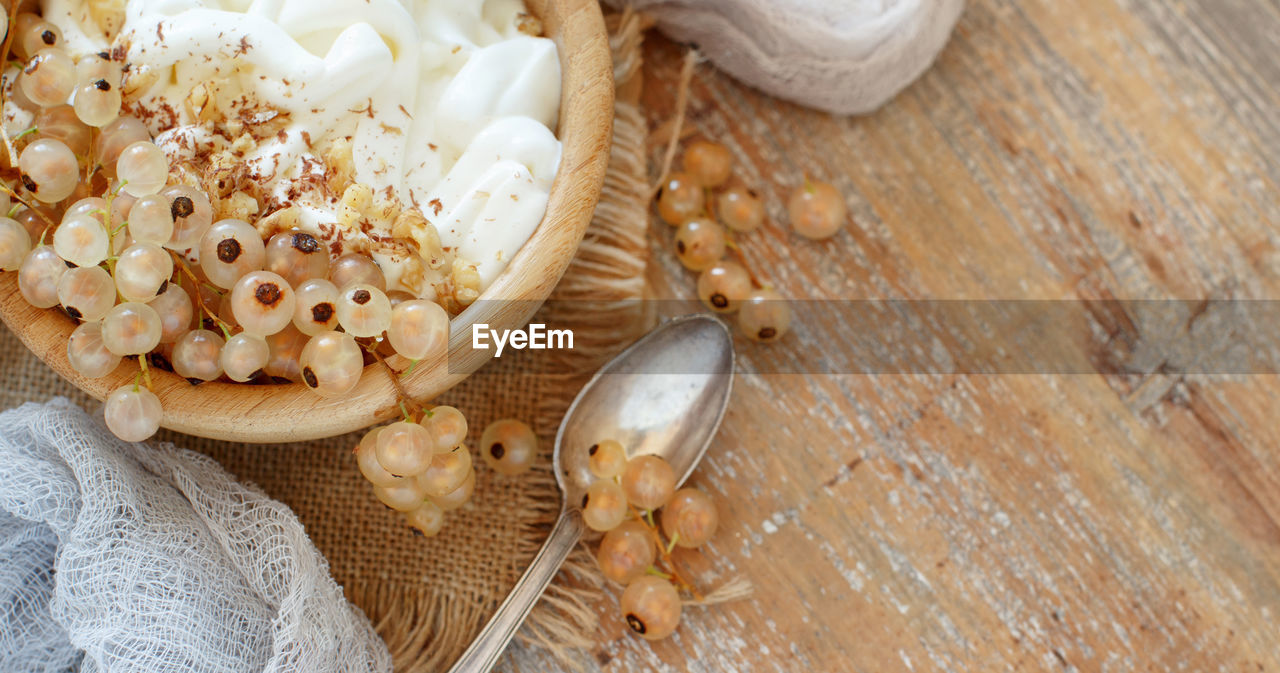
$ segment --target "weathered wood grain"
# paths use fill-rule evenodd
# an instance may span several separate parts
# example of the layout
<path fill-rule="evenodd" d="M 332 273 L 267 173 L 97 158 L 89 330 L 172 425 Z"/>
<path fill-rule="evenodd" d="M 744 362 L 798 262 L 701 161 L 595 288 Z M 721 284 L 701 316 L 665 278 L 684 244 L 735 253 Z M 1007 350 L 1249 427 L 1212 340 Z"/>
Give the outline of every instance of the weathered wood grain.
<path fill-rule="evenodd" d="M 1168 670 L 1259 671 L 1280 669 L 1280 453 L 1275 436 L 1280 384 L 1275 376 L 1180 376 L 1137 356 L 1156 340 L 1185 338 L 1122 314 L 1094 317 L 1117 338 L 1081 343 L 1047 331 L 1020 340 L 1021 358 L 1075 347 L 1083 361 L 1101 363 L 1094 375 L 762 375 L 741 377 L 723 431 L 693 481 L 717 494 L 725 522 L 709 554 L 683 556 L 708 585 L 742 572 L 758 587 L 751 601 L 688 611 L 678 635 L 654 646 L 624 634 L 612 597 L 602 597 L 600 647 L 582 658 L 590 671 Z M 737 175 L 764 193 L 773 222 L 740 242 L 753 268 L 794 298 L 1187 299 L 1189 327 L 1202 298 L 1280 297 L 1280 8 L 1275 0 L 1189 0 L 1172 4 L 1131 0 L 973 0 L 937 67 L 874 117 L 837 119 L 762 97 L 704 66 L 693 82 L 690 122 L 703 134 L 730 145 L 739 163 Z M 782 227 L 784 198 L 807 174 L 836 183 L 848 197 L 854 224 L 828 243 L 803 242 Z M 799 349 L 823 349 L 837 370 L 858 319 L 841 313 L 800 325 L 778 348 L 739 344 L 747 366 L 783 369 Z M 654 37 L 647 48 L 646 104 L 655 123 L 670 117 L 681 49 Z M 690 297 L 693 277 L 675 264 L 666 225 L 654 224 L 659 296 Z M 506 661 L 506 671 L 555 670 L 546 656 L 518 647 Z M 926 324 L 952 358 L 966 357 L 940 327 Z"/>

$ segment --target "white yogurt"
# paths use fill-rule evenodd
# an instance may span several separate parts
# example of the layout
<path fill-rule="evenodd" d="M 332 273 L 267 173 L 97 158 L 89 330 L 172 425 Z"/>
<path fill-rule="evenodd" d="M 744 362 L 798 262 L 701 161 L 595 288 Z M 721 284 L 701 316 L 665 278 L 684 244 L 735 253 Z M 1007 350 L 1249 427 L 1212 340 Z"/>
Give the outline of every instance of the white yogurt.
<path fill-rule="evenodd" d="M 196 86 L 217 82 L 219 106 L 254 123 L 268 120 L 267 108 L 289 115 L 281 133 L 262 140 L 242 160 L 272 196 L 272 207 L 300 206 L 304 228 L 320 234 L 332 230 L 337 202 L 312 182 L 299 180 L 306 166 L 316 166 L 334 140 L 352 140 L 356 181 L 415 205 L 438 229 L 443 244 L 477 266 L 485 287 L 499 274 L 541 221 L 562 149 L 554 134 L 560 97 L 560 65 L 553 41 L 524 35 L 516 29 L 522 0 L 129 0 L 122 29 L 114 39 L 91 17 L 86 0 L 43 0 L 44 17 L 60 27 L 68 46 L 77 56 L 123 46 L 132 68 L 150 68 L 158 77 L 138 94 L 158 141 L 172 157 L 190 156 L 197 147 L 223 149 L 229 142 L 208 132 L 184 102 Z M 397 276 L 394 259 L 380 258 L 393 286 Z"/>

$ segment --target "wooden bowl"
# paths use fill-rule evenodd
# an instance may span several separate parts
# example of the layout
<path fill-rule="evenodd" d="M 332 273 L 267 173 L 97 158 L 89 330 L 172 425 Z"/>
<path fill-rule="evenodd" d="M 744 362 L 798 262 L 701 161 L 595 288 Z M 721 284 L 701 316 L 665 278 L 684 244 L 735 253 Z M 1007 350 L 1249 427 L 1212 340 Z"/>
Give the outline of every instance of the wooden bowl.
<path fill-rule="evenodd" d="M 603 184 L 611 140 L 614 89 L 608 37 L 597 0 L 526 0 L 531 11 L 539 17 L 558 47 L 563 79 L 558 135 L 563 145 L 561 165 L 552 188 L 544 220 L 508 266 L 476 303 L 453 320 L 449 356 L 421 362 L 402 382 L 415 400 L 428 400 L 458 383 L 490 358 L 493 351 L 471 349 L 471 324 L 485 322 L 495 329 L 522 327 L 548 296 L 569 263 L 589 223 Z M 153 389 L 164 404 L 163 427 L 185 433 L 222 440 L 261 443 L 309 440 L 346 433 L 398 415 L 396 394 L 388 375 L 379 365 L 370 365 L 353 391 L 341 399 L 323 399 L 301 384 L 255 385 L 214 382 L 193 386 L 175 374 L 152 370 Z M 117 388 L 133 381 L 136 371 L 127 360 L 109 376 L 89 380 L 73 370 L 66 356 L 67 341 L 76 324 L 57 309 L 36 309 L 25 302 L 17 287 L 17 272 L 0 273 L 0 317 L 28 348 L 65 378 L 100 401 Z"/>

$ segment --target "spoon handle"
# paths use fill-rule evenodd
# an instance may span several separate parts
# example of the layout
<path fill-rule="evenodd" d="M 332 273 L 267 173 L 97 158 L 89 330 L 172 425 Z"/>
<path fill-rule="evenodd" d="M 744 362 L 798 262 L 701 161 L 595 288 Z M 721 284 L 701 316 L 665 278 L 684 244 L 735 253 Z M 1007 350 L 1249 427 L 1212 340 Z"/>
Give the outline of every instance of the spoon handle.
<path fill-rule="evenodd" d="M 488 673 L 541 595 L 581 537 L 585 526 L 581 514 L 576 508 L 564 507 L 542 547 L 523 575 L 480 633 L 451 669 L 449 673 Z"/>

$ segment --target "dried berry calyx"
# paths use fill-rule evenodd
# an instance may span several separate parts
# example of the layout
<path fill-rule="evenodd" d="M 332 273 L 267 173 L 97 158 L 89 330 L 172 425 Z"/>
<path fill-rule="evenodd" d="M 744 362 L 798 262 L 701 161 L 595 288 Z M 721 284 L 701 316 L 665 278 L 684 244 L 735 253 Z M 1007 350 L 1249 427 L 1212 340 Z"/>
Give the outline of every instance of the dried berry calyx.
<path fill-rule="evenodd" d="M 218 243 L 216 248 L 218 260 L 228 264 L 235 262 L 240 257 L 242 250 L 238 241 L 234 239 L 226 239 Z"/>
<path fill-rule="evenodd" d="M 258 302 L 266 306 L 274 306 L 280 299 L 282 294 L 278 286 L 273 283 L 263 283 L 256 288 L 254 295 Z"/>
<path fill-rule="evenodd" d="M 301 252 L 309 254 L 317 252 L 321 249 L 321 245 L 317 239 L 313 236 L 304 232 L 294 233 L 291 240 L 292 247 Z"/>
<path fill-rule="evenodd" d="M 193 200 L 186 196 L 178 196 L 173 200 L 171 208 L 171 213 L 174 219 L 189 217 L 195 212 L 195 208 Z"/>

